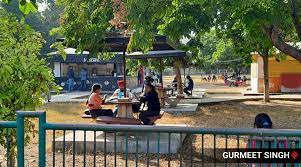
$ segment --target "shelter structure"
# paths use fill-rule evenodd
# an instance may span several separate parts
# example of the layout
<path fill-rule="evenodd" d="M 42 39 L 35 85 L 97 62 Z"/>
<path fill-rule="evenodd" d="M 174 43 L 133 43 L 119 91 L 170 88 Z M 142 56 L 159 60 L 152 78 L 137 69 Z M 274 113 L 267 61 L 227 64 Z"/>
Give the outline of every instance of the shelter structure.
<path fill-rule="evenodd" d="M 104 38 L 104 47 L 100 48 L 100 52 L 106 51 L 107 52 L 115 52 L 117 53 L 122 52 L 123 72 L 123 79 L 126 84 L 125 85 L 125 90 L 128 84 L 126 80 L 127 80 L 126 73 L 126 65 L 125 67 L 126 61 L 126 52 L 127 46 L 130 40 L 130 36 L 126 36 L 118 34 L 109 34 L 108 36 Z M 176 49 L 169 44 L 166 36 L 158 35 L 156 37 L 155 35 L 154 41 L 152 45 L 153 49 L 153 51 L 159 51 L 174 50 Z M 63 42 L 64 42 L 64 38 L 61 38 L 56 41 Z M 69 46 L 67 45 L 69 44 L 64 44 L 66 45 L 69 47 L 75 47 L 73 46 Z M 125 92 L 125 97 L 127 96 Z"/>
<path fill-rule="evenodd" d="M 64 58 L 57 52 L 53 52 L 48 54 L 47 59 L 53 71 L 56 83 L 65 89 L 67 89 L 67 80 L 68 80 L 67 76 L 68 68 L 71 67 L 73 68 L 75 75 L 75 81 L 74 90 L 80 90 L 80 86 L 81 82 L 80 77 L 80 72 L 83 68 L 86 70 L 88 75 L 87 78 L 87 92 L 91 88 L 92 84 L 97 83 L 101 83 L 103 91 L 111 91 L 115 90 L 118 86 L 117 85 L 117 81 L 123 79 L 123 67 L 122 56 L 116 56 L 109 60 L 104 60 L 97 58 L 92 58 L 89 56 L 89 52 L 85 51 L 83 53 L 77 54 L 74 48 L 66 48 L 65 50 L 66 54 L 66 58 Z"/>
<path fill-rule="evenodd" d="M 166 58 L 183 58 L 187 55 L 185 51 L 179 50 L 161 50 L 157 51 L 150 51 L 146 53 L 140 52 L 126 53 L 126 58 L 129 59 L 154 59 L 159 61 L 160 63 L 160 83 L 162 86 L 163 88 L 163 65 L 164 67 L 162 58 L 163 59 Z M 119 57 L 121 53 L 120 53 L 115 56 L 118 57 Z"/>
<path fill-rule="evenodd" d="M 301 63 L 295 59 L 289 56 L 286 56 L 286 60 L 279 61 L 274 57 L 270 57 L 268 62 L 269 80 L 270 92 L 273 93 L 278 93 L 297 92 L 301 92 Z M 252 56 L 253 61 L 251 65 L 251 86 L 252 92 L 257 93 L 263 93 L 264 89 L 264 85 L 263 64 L 263 60 L 261 56 L 256 53 L 253 53 Z"/>

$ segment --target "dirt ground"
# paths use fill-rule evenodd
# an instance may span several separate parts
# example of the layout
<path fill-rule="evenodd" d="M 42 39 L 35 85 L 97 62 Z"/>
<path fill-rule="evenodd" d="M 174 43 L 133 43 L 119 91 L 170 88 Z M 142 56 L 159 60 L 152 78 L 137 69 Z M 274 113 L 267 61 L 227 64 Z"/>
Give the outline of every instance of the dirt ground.
<path fill-rule="evenodd" d="M 159 123 L 178 124 L 188 124 L 192 126 L 223 128 L 252 128 L 255 115 L 262 112 L 268 113 L 274 123 L 274 128 L 289 129 L 300 129 L 301 127 L 300 122 L 301 102 L 293 101 L 272 101 L 271 103 L 265 104 L 259 101 L 248 101 L 239 103 L 235 102 L 224 103 L 212 105 L 201 106 L 198 112 L 190 114 L 170 114 L 166 113 L 162 119 L 157 122 Z M 80 117 L 85 106 L 84 104 L 72 103 L 48 103 L 40 109 L 47 111 L 47 121 L 57 123 L 94 123 L 93 121 L 81 119 Z M 193 157 L 194 166 L 201 166 L 201 158 L 200 153 L 202 149 L 201 144 L 202 140 L 200 135 L 196 135 L 185 138 L 183 146 L 177 154 L 172 154 L 169 158 L 166 154 L 159 157 L 161 167 L 168 166 L 168 160 L 170 157 L 172 167 L 179 166 L 181 155 L 183 160 L 183 166 L 190 166 L 190 153 L 192 153 Z M 26 152 L 26 161 L 29 165 L 31 167 L 37 166 L 38 146 L 35 138 L 25 150 Z M 53 155 L 51 147 L 52 132 L 47 132 L 47 166 L 52 166 Z M 204 149 L 209 148 L 213 148 L 213 137 L 205 134 L 204 139 Z M 216 136 L 216 148 L 225 148 L 225 138 L 222 136 Z M 116 154 L 117 166 L 125 166 L 125 154 Z M 63 154 L 56 151 L 55 158 L 55 162 L 56 166 L 62 166 Z M 101 153 L 97 153 L 96 160 L 98 166 L 104 166 L 104 155 Z M 144 154 L 139 154 L 139 159 L 138 166 L 146 166 L 147 156 Z M 108 166 L 114 166 L 114 155 L 108 154 L 106 158 L 106 162 Z M 157 166 L 157 155 L 149 155 L 150 166 Z M 228 147 L 237 147 L 237 140 L 231 136 L 228 140 Z M 66 152 L 66 166 L 72 166 L 72 154 Z M 76 155 L 76 166 L 83 166 L 83 155 Z M 128 166 L 135 166 L 135 155 L 129 155 Z M 92 166 L 93 162 L 93 155 L 86 155 L 87 166 Z M 212 151 L 205 151 L 205 159 L 210 159 L 212 156 Z M 240 139 L 239 147 L 243 148 L 246 146 L 244 141 Z M 207 164 L 206 162 L 205 166 L 215 166 L 212 164 Z M 223 163 L 216 166 L 225 166 Z M 57 132 L 58 136 L 62 132 Z"/>
<path fill-rule="evenodd" d="M 301 129 L 301 125 L 299 123 L 301 119 L 300 115 L 301 111 L 301 102 L 295 101 L 272 101 L 266 104 L 259 101 L 248 101 L 244 102 L 231 102 L 209 105 L 200 106 L 198 112 L 189 114 L 185 113 L 179 114 L 173 114 L 165 113 L 162 119 L 161 119 L 156 123 L 169 124 L 187 124 L 191 126 L 214 128 L 253 128 L 254 117 L 259 113 L 264 112 L 269 114 L 274 124 L 274 128 L 285 129 Z M 41 110 L 45 110 L 47 114 L 47 121 L 55 123 L 95 123 L 94 121 L 80 118 L 81 114 L 86 105 L 77 103 L 49 103 L 42 107 Z M 172 154 L 169 158 L 166 154 L 159 157 L 160 161 L 160 166 L 164 167 L 168 165 L 168 159 L 170 158 L 171 162 L 171 166 L 179 166 L 181 156 L 183 161 L 183 166 L 190 166 L 190 155 L 192 152 L 194 166 L 201 166 L 201 161 L 202 139 L 200 134 L 186 137 L 183 145 L 178 154 Z M 36 140 L 33 140 L 32 144 L 26 149 L 29 156 L 28 161 L 30 166 L 37 166 L 37 144 Z M 212 135 L 204 135 L 204 149 L 209 149 L 209 151 L 205 151 L 205 159 L 210 160 L 213 155 L 212 150 L 214 141 Z M 53 156 L 51 146 L 52 132 L 47 132 L 47 166 L 52 166 Z M 236 148 L 238 144 L 240 148 L 246 147 L 246 143 L 242 138 L 237 145 L 237 139 L 235 137 L 229 137 L 227 143 L 229 148 Z M 216 148 L 225 148 L 225 136 L 216 136 Z M 117 166 L 125 166 L 125 154 L 116 154 Z M 55 158 L 55 162 L 56 166 L 62 166 L 63 154 L 56 151 Z M 147 166 L 146 161 L 148 157 L 144 154 L 139 154 L 139 159 L 138 166 Z M 104 155 L 101 153 L 97 153 L 96 160 L 98 166 L 104 166 Z M 108 166 L 114 166 L 114 155 L 109 153 L 106 157 L 106 162 Z M 72 166 L 72 153 L 66 153 L 66 166 Z M 157 161 L 158 157 L 155 155 L 150 155 L 150 166 L 157 166 Z M 83 166 L 83 155 L 76 155 L 76 166 Z M 129 155 L 128 166 L 135 166 L 135 155 Z M 87 166 L 92 166 L 93 162 L 93 155 L 86 155 Z M 212 164 L 205 164 L 205 166 L 215 166 Z M 57 132 L 56 135 L 61 135 L 63 132 Z M 216 166 L 225 166 L 223 163 Z"/>
<path fill-rule="evenodd" d="M 207 77 L 205 76 L 193 75 L 191 76 L 194 82 L 194 88 L 197 89 L 206 89 L 206 93 L 209 94 L 240 94 L 240 93 L 248 88 L 250 84 L 248 81 L 245 86 L 235 87 L 230 87 L 226 85 L 225 84 L 223 79 L 218 78 L 216 82 L 206 81 L 202 80 L 203 77 Z M 174 76 L 165 76 L 163 77 L 164 85 L 171 85 Z M 181 77 L 184 78 L 184 76 Z"/>
<path fill-rule="evenodd" d="M 264 112 L 270 115 L 273 122 L 273 127 L 277 129 L 301 129 L 301 124 L 298 123 L 301 121 L 300 113 L 301 114 L 301 101 L 271 101 L 271 103 L 264 103 L 260 101 L 247 101 L 245 102 L 230 102 L 212 105 L 200 106 L 198 112 L 189 114 L 165 114 L 163 118 L 157 122 L 160 123 L 181 123 L 188 124 L 193 126 L 213 128 L 253 128 L 253 124 L 255 116 L 260 113 Z"/>
<path fill-rule="evenodd" d="M 269 114 L 274 124 L 274 128 L 285 129 L 301 129 L 301 124 L 297 123 L 301 121 L 301 101 L 281 101 L 277 100 L 270 103 L 264 103 L 260 101 L 232 102 L 200 106 L 198 112 L 192 113 L 187 113 L 173 114 L 165 113 L 163 118 L 156 123 L 169 124 L 187 124 L 193 126 L 213 128 L 252 128 L 254 119 L 257 114 L 263 112 Z M 94 123 L 94 121 L 87 119 L 82 119 L 81 116 L 85 108 L 85 104 L 75 103 L 49 103 L 40 108 L 40 110 L 45 110 L 47 114 L 47 121 L 55 123 Z M 107 106 L 107 108 L 113 108 L 113 106 Z"/>

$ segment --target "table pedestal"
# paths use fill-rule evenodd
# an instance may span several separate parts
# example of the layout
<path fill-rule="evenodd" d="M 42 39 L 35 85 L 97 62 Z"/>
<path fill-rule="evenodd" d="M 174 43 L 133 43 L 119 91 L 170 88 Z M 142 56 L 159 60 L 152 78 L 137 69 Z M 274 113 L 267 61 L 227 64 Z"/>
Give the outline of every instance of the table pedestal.
<path fill-rule="evenodd" d="M 128 118 L 133 118 L 133 116 L 132 103 L 118 103 L 118 110 L 117 117 Z"/>
<path fill-rule="evenodd" d="M 163 107 L 164 107 L 165 103 L 165 99 L 167 95 L 166 90 L 162 89 L 163 88 L 158 88 L 157 91 L 158 91 L 158 95 L 160 102 L 160 106 Z"/>

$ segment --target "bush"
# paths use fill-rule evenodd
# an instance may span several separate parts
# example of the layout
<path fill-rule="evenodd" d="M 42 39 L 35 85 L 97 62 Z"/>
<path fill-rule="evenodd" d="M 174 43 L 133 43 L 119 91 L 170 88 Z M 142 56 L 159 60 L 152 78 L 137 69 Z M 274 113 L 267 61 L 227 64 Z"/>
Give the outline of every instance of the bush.
<path fill-rule="evenodd" d="M 51 88 L 55 88 L 54 79 L 50 69 L 47 66 L 45 60 L 38 58 L 40 50 L 43 44 L 43 40 L 40 34 L 36 32 L 27 25 L 21 21 L 19 21 L 13 16 L 0 7 L 0 86 L 0 120 L 16 120 L 16 110 L 35 110 L 36 107 L 42 105 L 43 101 L 43 98 Z M 16 140 L 16 130 L 11 128 L 8 132 L 10 136 L 11 159 L 15 158 Z M 28 143 L 30 138 L 29 135 L 34 132 L 33 123 L 29 120 L 25 120 L 25 142 Z M 5 129 L 0 129 L 0 144 L 5 147 L 5 138 L 7 133 Z"/>

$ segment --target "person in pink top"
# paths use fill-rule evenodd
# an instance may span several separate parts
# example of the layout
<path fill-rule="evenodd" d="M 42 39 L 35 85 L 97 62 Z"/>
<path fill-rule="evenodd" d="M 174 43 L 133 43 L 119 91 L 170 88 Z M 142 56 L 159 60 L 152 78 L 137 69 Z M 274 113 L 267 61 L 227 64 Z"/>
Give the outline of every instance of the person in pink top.
<path fill-rule="evenodd" d="M 113 118 L 113 114 L 112 110 L 108 109 L 102 109 L 103 99 L 101 96 L 101 86 L 98 84 L 94 84 L 92 87 L 90 96 L 86 103 L 88 108 L 89 108 L 89 112 L 92 117 L 95 118 L 99 116 L 112 116 Z"/>

